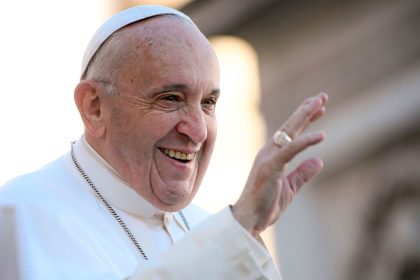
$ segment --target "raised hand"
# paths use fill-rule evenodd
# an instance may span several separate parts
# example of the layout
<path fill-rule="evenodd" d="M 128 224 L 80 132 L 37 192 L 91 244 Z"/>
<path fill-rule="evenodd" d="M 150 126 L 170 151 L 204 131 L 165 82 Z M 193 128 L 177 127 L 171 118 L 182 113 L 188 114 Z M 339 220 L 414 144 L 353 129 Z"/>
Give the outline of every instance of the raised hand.
<path fill-rule="evenodd" d="M 321 171 L 323 165 L 322 160 L 316 157 L 306 159 L 297 167 L 289 173 L 287 173 L 287 163 L 291 161 L 295 156 L 310 146 L 320 143 L 325 137 L 323 132 L 307 133 L 303 131 L 313 122 L 320 118 L 325 113 L 325 107 L 328 97 L 325 92 L 304 101 L 294 112 L 286 122 L 280 129 L 288 135 L 291 141 L 285 139 L 283 144 L 276 143 L 271 139 L 259 152 L 255 160 L 246 184 L 244 189 L 239 199 L 232 208 L 232 212 L 234 216 L 243 227 L 256 237 L 266 228 L 275 222 L 281 214 L 286 208 L 304 184 L 315 175 Z"/>

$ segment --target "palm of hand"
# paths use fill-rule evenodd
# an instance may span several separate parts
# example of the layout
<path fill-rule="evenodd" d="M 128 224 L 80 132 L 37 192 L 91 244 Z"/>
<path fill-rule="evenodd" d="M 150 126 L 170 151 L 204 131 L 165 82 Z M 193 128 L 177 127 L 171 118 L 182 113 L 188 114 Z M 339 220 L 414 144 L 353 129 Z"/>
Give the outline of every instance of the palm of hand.
<path fill-rule="evenodd" d="M 322 116 L 325 111 L 325 104 L 328 98 L 324 93 L 318 96 L 307 100 L 295 111 L 282 128 L 293 140 L 293 141 L 281 147 L 277 146 L 271 141 L 264 146 L 260 151 L 257 156 L 242 195 L 232 209 L 233 214 L 240 224 L 254 236 L 258 236 L 265 228 L 276 222 L 280 215 L 287 207 L 304 184 L 322 169 L 322 161 L 315 157 L 304 160 L 297 168 L 287 174 L 287 163 L 291 161 L 294 157 L 308 147 L 316 144 L 322 141 L 325 135 L 321 132 L 302 134 L 309 124 Z"/>

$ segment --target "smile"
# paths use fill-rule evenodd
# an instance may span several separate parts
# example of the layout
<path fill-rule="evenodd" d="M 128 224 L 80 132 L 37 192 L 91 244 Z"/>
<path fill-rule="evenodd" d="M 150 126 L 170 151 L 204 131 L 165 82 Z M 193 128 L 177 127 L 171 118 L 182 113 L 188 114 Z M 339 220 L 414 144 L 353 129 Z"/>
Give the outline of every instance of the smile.
<path fill-rule="evenodd" d="M 185 162 L 189 161 L 193 159 L 194 159 L 196 153 L 185 153 L 178 151 L 168 149 L 164 148 L 159 149 L 166 155 L 171 158 Z"/>

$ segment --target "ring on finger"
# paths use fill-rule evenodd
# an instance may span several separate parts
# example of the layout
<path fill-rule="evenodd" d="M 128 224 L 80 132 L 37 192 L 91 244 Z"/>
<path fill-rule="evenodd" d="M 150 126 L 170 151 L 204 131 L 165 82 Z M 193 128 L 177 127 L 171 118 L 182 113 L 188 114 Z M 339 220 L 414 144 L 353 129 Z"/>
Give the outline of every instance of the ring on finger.
<path fill-rule="evenodd" d="M 276 146 L 277 145 L 279 147 L 285 146 L 286 145 L 292 141 L 291 137 L 285 132 L 281 130 L 277 130 L 274 134 L 273 136 L 273 140 Z"/>

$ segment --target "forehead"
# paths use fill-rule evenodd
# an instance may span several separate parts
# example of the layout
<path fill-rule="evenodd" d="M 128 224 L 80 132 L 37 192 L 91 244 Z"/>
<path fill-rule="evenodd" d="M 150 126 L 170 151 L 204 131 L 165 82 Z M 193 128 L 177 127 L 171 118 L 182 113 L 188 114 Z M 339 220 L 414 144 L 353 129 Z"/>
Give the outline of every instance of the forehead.
<path fill-rule="evenodd" d="M 218 66 L 215 54 L 211 46 L 208 41 L 204 36 L 195 26 L 185 19 L 172 15 L 165 15 L 152 18 L 132 24 L 119 32 L 118 41 L 123 42 L 124 50 L 127 53 L 125 62 L 121 68 L 120 78 L 124 79 L 129 75 L 131 80 L 138 80 L 144 84 L 154 82 L 159 79 L 189 79 L 193 81 L 200 79 L 214 79 L 214 75 L 218 75 Z M 166 82 L 184 82 L 183 81 L 168 81 Z"/>
<path fill-rule="evenodd" d="M 174 58 L 174 55 L 188 55 L 192 57 L 197 54 L 206 58 L 212 55 L 212 49 L 207 39 L 192 23 L 181 17 L 173 15 L 162 15 L 132 24 L 121 31 L 121 40 L 125 41 L 131 52 L 140 55 L 150 55 L 155 55 L 161 57 L 167 55 Z"/>

